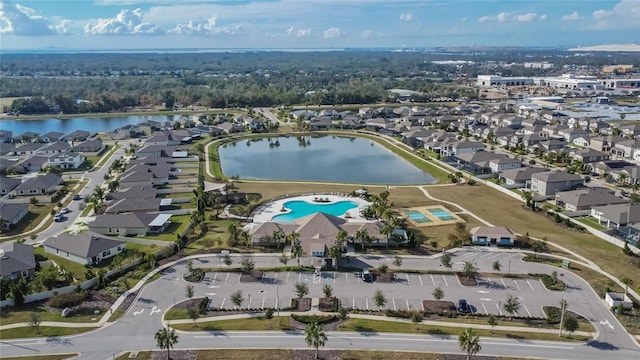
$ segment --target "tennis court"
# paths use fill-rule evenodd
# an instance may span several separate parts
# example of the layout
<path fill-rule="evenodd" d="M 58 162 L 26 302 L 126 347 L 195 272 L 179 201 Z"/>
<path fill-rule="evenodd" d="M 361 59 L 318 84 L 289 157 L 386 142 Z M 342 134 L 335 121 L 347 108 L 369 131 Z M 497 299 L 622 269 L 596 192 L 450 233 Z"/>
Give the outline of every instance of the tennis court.
<path fill-rule="evenodd" d="M 441 206 L 430 206 L 428 207 L 416 207 L 401 210 L 406 216 L 409 222 L 418 227 L 445 225 L 465 221 Z"/>

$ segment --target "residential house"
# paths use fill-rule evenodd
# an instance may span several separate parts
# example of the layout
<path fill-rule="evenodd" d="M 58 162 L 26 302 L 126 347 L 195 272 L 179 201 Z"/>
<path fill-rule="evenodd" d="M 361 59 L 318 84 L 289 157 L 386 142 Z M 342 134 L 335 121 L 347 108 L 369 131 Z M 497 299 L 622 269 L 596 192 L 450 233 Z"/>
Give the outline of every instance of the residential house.
<path fill-rule="evenodd" d="M 171 222 L 171 214 L 135 213 L 131 214 L 100 214 L 96 216 L 94 221 L 88 223 L 89 230 L 99 234 L 114 236 L 125 236 L 155 234 L 164 232 Z"/>
<path fill-rule="evenodd" d="M 456 141 L 449 144 L 441 151 L 444 156 L 453 156 L 457 157 L 463 154 L 474 153 L 485 149 L 485 144 L 481 142 L 477 141 L 471 141 L 462 139 L 457 141 Z"/>
<path fill-rule="evenodd" d="M 20 156 L 28 155 L 32 156 L 37 154 L 41 148 L 42 149 L 43 148 L 47 145 L 43 143 L 33 142 L 29 142 L 24 144 L 23 144 L 15 148 L 13 152 L 13 155 Z"/>
<path fill-rule="evenodd" d="M 8 159 L 1 157 L 0 158 L 0 172 L 3 173 L 12 173 L 10 172 L 19 173 L 23 173 L 27 170 L 21 167 L 17 167 L 18 161 L 13 159 Z"/>
<path fill-rule="evenodd" d="M 588 187 L 585 188 L 569 191 L 560 192 L 556 194 L 555 200 L 557 205 L 562 207 L 569 211 L 578 211 L 591 210 L 592 207 L 599 206 L 627 203 L 629 201 L 617 196 L 612 190 L 604 188 L 594 188 Z"/>
<path fill-rule="evenodd" d="M 0 229 L 5 230 L 9 230 L 13 226 L 19 223 L 28 213 L 28 205 L 23 203 L 0 203 L 0 218 L 2 219 L 0 225 Z"/>
<path fill-rule="evenodd" d="M 640 140 L 624 140 L 616 143 L 611 149 L 611 153 L 612 157 L 617 158 L 621 158 L 632 159 L 640 162 Z"/>
<path fill-rule="evenodd" d="M 559 192 L 572 190 L 584 185 L 584 179 L 579 175 L 575 174 L 571 174 L 564 171 L 552 171 L 550 172 L 533 173 L 531 180 L 531 190 L 536 193 L 545 196 L 554 195 Z"/>
<path fill-rule="evenodd" d="M 64 134 L 65 133 L 52 131 L 40 136 L 39 135 L 39 139 L 43 142 L 49 143 L 54 142 L 61 140 Z"/>
<path fill-rule="evenodd" d="M 554 125 L 549 124 L 551 125 L 546 125 L 544 126 L 542 131 L 547 134 L 548 138 L 560 138 L 564 139 L 564 136 L 560 135 L 560 131 L 565 131 L 569 129 L 569 126 L 562 124 L 552 124 Z"/>
<path fill-rule="evenodd" d="M 15 165 L 16 168 L 20 169 L 19 172 L 37 172 L 41 171 L 45 169 L 47 165 L 48 159 L 46 156 L 41 156 L 37 155 L 35 156 L 29 157 L 20 162 Z"/>
<path fill-rule="evenodd" d="M 77 234 L 71 234 L 63 233 L 55 237 L 48 238 L 43 244 L 45 252 L 59 256 L 83 265 L 92 265 L 100 263 L 102 260 L 110 258 L 119 254 L 126 250 L 126 242 L 104 237 L 102 235 L 89 232 L 84 232 Z"/>
<path fill-rule="evenodd" d="M 499 180 L 506 182 L 504 183 L 510 187 L 530 188 L 531 180 L 532 175 L 536 173 L 545 172 L 549 171 L 548 169 L 536 167 L 523 167 L 525 168 L 520 168 L 505 170 L 500 173 Z"/>
<path fill-rule="evenodd" d="M 171 155 L 177 148 L 176 146 L 158 145 L 146 145 L 141 148 L 136 150 L 136 156 L 140 159 L 150 157 L 150 158 L 165 157 L 170 157 Z"/>
<path fill-rule="evenodd" d="M 57 167 L 58 168 L 67 170 L 72 169 L 76 169 L 82 165 L 85 161 L 86 157 L 82 154 L 71 151 L 67 151 L 63 153 L 56 154 L 48 158 L 47 166 Z"/>
<path fill-rule="evenodd" d="M 493 159 L 489 161 L 489 166 L 492 173 L 499 173 L 508 170 L 519 168 L 523 166 L 520 160 L 508 157 L 501 157 L 503 158 Z"/>
<path fill-rule="evenodd" d="M 606 161 L 602 161 L 595 164 L 593 169 L 598 175 L 611 174 L 622 170 L 626 167 L 634 164 L 628 162 L 624 160 L 608 160 Z"/>
<path fill-rule="evenodd" d="M 237 133 L 246 131 L 244 127 L 238 124 L 236 124 L 232 122 L 223 122 L 225 123 L 218 124 L 214 126 L 214 128 L 219 129 L 223 132 L 227 134 Z"/>
<path fill-rule="evenodd" d="M 328 116 L 318 116 L 309 120 L 305 120 L 304 122 L 309 124 L 309 128 L 312 130 L 330 129 L 333 125 L 332 117 Z"/>
<path fill-rule="evenodd" d="M 76 130 L 63 137 L 62 140 L 69 142 L 80 142 L 84 141 L 90 136 L 90 132 L 83 130 Z"/>
<path fill-rule="evenodd" d="M 562 136 L 567 143 L 573 143 L 573 141 L 577 138 L 582 137 L 587 138 L 590 134 L 588 130 L 580 128 L 569 128 L 567 129 L 559 130 L 558 133 L 559 136 Z"/>
<path fill-rule="evenodd" d="M 561 150 L 567 148 L 567 144 L 562 140 L 554 139 L 550 139 L 548 140 L 542 141 L 536 146 L 540 148 L 545 152 Z"/>
<path fill-rule="evenodd" d="M 636 138 L 640 135 L 640 124 L 632 124 L 628 125 L 625 125 L 620 128 L 623 135 L 626 136 Z"/>
<path fill-rule="evenodd" d="M 601 151 L 596 150 L 589 148 L 585 149 L 581 149 L 573 150 L 569 153 L 572 159 L 582 161 L 584 165 L 597 162 L 609 160 L 609 155 Z"/>
<path fill-rule="evenodd" d="M 611 125 L 604 121 L 598 120 L 594 121 L 589 124 L 589 129 L 592 133 L 597 134 L 602 134 L 611 130 Z"/>
<path fill-rule="evenodd" d="M 11 141 L 13 137 L 13 133 L 12 131 L 0 129 L 0 143 L 7 143 Z"/>
<path fill-rule="evenodd" d="M 119 191 L 115 192 L 109 192 L 106 196 L 106 200 L 119 200 L 129 198 L 131 199 L 136 198 L 155 198 L 157 194 L 157 189 L 148 184 L 148 186 L 137 187 L 125 188 L 121 186 Z"/>
<path fill-rule="evenodd" d="M 13 154 L 14 150 L 15 150 L 16 146 L 14 143 L 8 143 L 0 142 L 0 155 L 2 155 Z"/>
<path fill-rule="evenodd" d="M 74 145 L 73 149 L 77 152 L 83 152 L 99 153 L 103 150 L 104 146 L 104 145 L 101 139 L 88 139 L 84 141 Z"/>
<path fill-rule="evenodd" d="M 104 211 L 105 214 L 137 213 L 143 213 L 158 212 L 165 209 L 167 207 L 171 206 L 172 199 L 148 198 L 125 198 L 123 199 L 115 200 L 107 204 L 107 207 Z"/>
<path fill-rule="evenodd" d="M 15 241 L 6 241 L 0 243 L 0 279 L 6 279 L 17 280 L 23 278 L 30 278 L 35 274 L 36 264 L 33 246 L 19 243 Z"/>
<path fill-rule="evenodd" d="M 509 229 L 505 227 L 483 226 L 479 226 L 471 229 L 470 230 L 473 245 L 497 246 L 495 245 L 504 246 L 513 246 L 515 241 L 516 235 Z"/>
<path fill-rule="evenodd" d="M 10 178 L 3 176 L 0 175 L 0 195 L 3 195 L 8 194 L 18 186 L 22 183 L 21 179 L 15 178 Z"/>
<path fill-rule="evenodd" d="M 626 140 L 623 137 L 611 135 L 607 135 L 605 136 L 591 137 L 589 144 L 589 147 L 595 150 L 606 152 L 611 151 L 612 147 L 616 145 L 618 142 Z"/>
<path fill-rule="evenodd" d="M 593 207 L 591 211 L 591 216 L 597 219 L 599 223 L 609 228 L 617 229 L 620 227 L 640 222 L 640 203 L 626 203 L 622 204 L 618 204 Z"/>
<path fill-rule="evenodd" d="M 590 137 L 588 136 L 586 137 L 579 137 L 575 138 L 572 142 L 572 144 L 585 148 L 589 147 L 590 143 Z"/>
<path fill-rule="evenodd" d="M 50 194 L 57 190 L 63 183 L 62 177 L 60 175 L 53 173 L 26 179 L 17 187 L 11 193 L 17 196 L 26 196 L 45 195 Z"/>
<path fill-rule="evenodd" d="M 71 149 L 71 147 L 67 142 L 63 141 L 54 141 L 56 142 L 49 143 L 43 147 L 38 150 L 38 154 L 44 155 L 47 156 L 60 153 L 65 152 Z"/>

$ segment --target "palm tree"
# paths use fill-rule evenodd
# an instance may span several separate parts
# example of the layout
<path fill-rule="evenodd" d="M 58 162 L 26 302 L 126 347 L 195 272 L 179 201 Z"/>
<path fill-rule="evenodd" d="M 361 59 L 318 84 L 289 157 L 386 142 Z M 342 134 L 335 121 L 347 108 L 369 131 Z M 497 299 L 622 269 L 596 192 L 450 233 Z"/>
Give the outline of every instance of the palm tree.
<path fill-rule="evenodd" d="M 348 239 L 348 233 L 344 230 L 340 229 L 342 230 L 339 230 L 336 236 L 336 244 L 340 246 L 341 250 L 344 249 L 346 243 Z"/>
<path fill-rule="evenodd" d="M 98 204 L 102 204 L 103 201 L 105 196 L 105 191 L 99 186 L 97 186 L 94 188 L 93 195 L 96 199 L 98 203 Z"/>
<path fill-rule="evenodd" d="M 479 352 L 481 348 L 479 341 L 480 340 L 479 336 L 475 334 L 474 330 L 471 328 L 466 328 L 459 336 L 459 345 L 461 350 L 467 354 L 467 360 L 471 359 L 471 356 Z"/>
<path fill-rule="evenodd" d="M 469 261 L 465 261 L 463 264 L 463 268 L 462 272 L 464 276 L 468 279 L 476 277 L 478 273 L 478 269 L 473 262 Z"/>
<path fill-rule="evenodd" d="M 509 293 L 507 300 L 504 304 L 503 307 L 506 312 L 510 315 L 509 319 L 511 320 L 511 317 L 518 312 L 520 308 L 520 304 L 517 298 L 510 294 Z"/>
<path fill-rule="evenodd" d="M 304 255 L 304 252 L 301 245 L 299 244 L 295 244 L 297 245 L 292 246 L 291 253 L 291 257 L 296 259 L 298 264 L 298 268 L 301 268 L 301 259 Z"/>
<path fill-rule="evenodd" d="M 319 326 L 317 322 L 311 322 L 306 326 L 304 331 L 305 335 L 305 341 L 307 345 L 315 348 L 315 359 L 318 359 L 318 349 L 320 346 L 324 346 L 328 339 L 323 329 Z"/>
<path fill-rule="evenodd" d="M 337 270 L 338 265 L 338 261 L 342 253 L 342 247 L 337 243 L 335 244 L 329 248 L 329 256 L 335 259 L 335 267 Z"/>
<path fill-rule="evenodd" d="M 626 185 L 627 176 L 626 174 L 621 172 L 621 173 L 618 174 L 618 182 L 622 184 L 623 186 Z"/>
<path fill-rule="evenodd" d="M 526 206 L 528 208 L 532 208 L 533 199 L 533 195 L 532 192 L 528 191 L 523 191 L 522 194 L 523 199 L 525 200 Z"/>
<path fill-rule="evenodd" d="M 362 229 L 357 231 L 356 230 L 355 237 L 356 240 L 361 242 L 362 247 L 363 251 L 365 248 L 365 242 L 368 240 L 366 240 L 368 237 L 368 233 L 366 229 Z"/>
<path fill-rule="evenodd" d="M 178 337 L 173 328 L 164 328 L 157 331 L 154 337 L 157 343 L 157 346 L 162 350 L 167 349 L 167 359 L 170 359 L 170 350 L 178 341 Z"/>
<path fill-rule="evenodd" d="M 280 246 L 281 240 L 285 239 L 285 235 L 283 231 L 280 229 L 276 229 L 278 230 L 274 230 L 272 234 L 272 241 L 274 241 L 279 249 Z"/>

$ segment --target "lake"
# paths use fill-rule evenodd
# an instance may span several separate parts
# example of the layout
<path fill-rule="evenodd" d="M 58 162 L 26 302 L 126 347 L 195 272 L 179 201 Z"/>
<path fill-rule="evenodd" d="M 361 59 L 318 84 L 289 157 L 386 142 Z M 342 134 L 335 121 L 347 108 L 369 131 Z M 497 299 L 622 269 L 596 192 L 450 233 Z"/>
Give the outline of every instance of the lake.
<path fill-rule="evenodd" d="M 221 146 L 219 150 L 222 171 L 227 176 L 237 175 L 241 178 L 252 179 L 320 181 L 365 184 L 423 184 L 436 182 L 436 179 L 383 147 L 367 139 L 332 136 L 309 136 L 301 137 L 289 136 L 238 141 Z"/>
<path fill-rule="evenodd" d="M 10 131 L 16 136 L 26 132 L 33 132 L 43 134 L 52 131 L 62 132 L 66 134 L 76 130 L 84 130 L 93 133 L 111 131 L 129 124 L 137 124 L 148 120 L 161 121 L 165 121 L 179 118 L 179 115 L 149 115 L 147 116 L 100 117 L 79 117 L 64 119 L 53 118 L 41 119 L 29 119 L 26 115 L 24 119 L 16 120 L 0 120 L 0 129 Z"/>

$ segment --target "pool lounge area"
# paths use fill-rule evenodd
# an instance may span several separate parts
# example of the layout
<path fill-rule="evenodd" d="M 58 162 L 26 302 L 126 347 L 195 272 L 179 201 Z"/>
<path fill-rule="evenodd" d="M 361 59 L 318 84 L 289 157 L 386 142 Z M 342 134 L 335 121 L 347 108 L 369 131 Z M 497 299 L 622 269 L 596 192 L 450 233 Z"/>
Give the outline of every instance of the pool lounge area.
<path fill-rule="evenodd" d="M 461 222 L 465 221 L 441 206 L 429 206 L 427 207 L 416 207 L 402 210 L 409 222 L 418 227 L 422 227 L 444 225 Z"/>
<path fill-rule="evenodd" d="M 371 204 L 367 201 L 358 197 L 353 197 L 347 194 L 308 194 L 290 197 L 274 201 L 255 210 L 253 217 L 253 223 L 262 223 L 271 221 L 276 222 L 290 222 L 302 217 L 318 212 L 322 212 L 349 220 L 358 221 L 365 220 L 361 215 L 361 211 L 367 208 Z"/>

